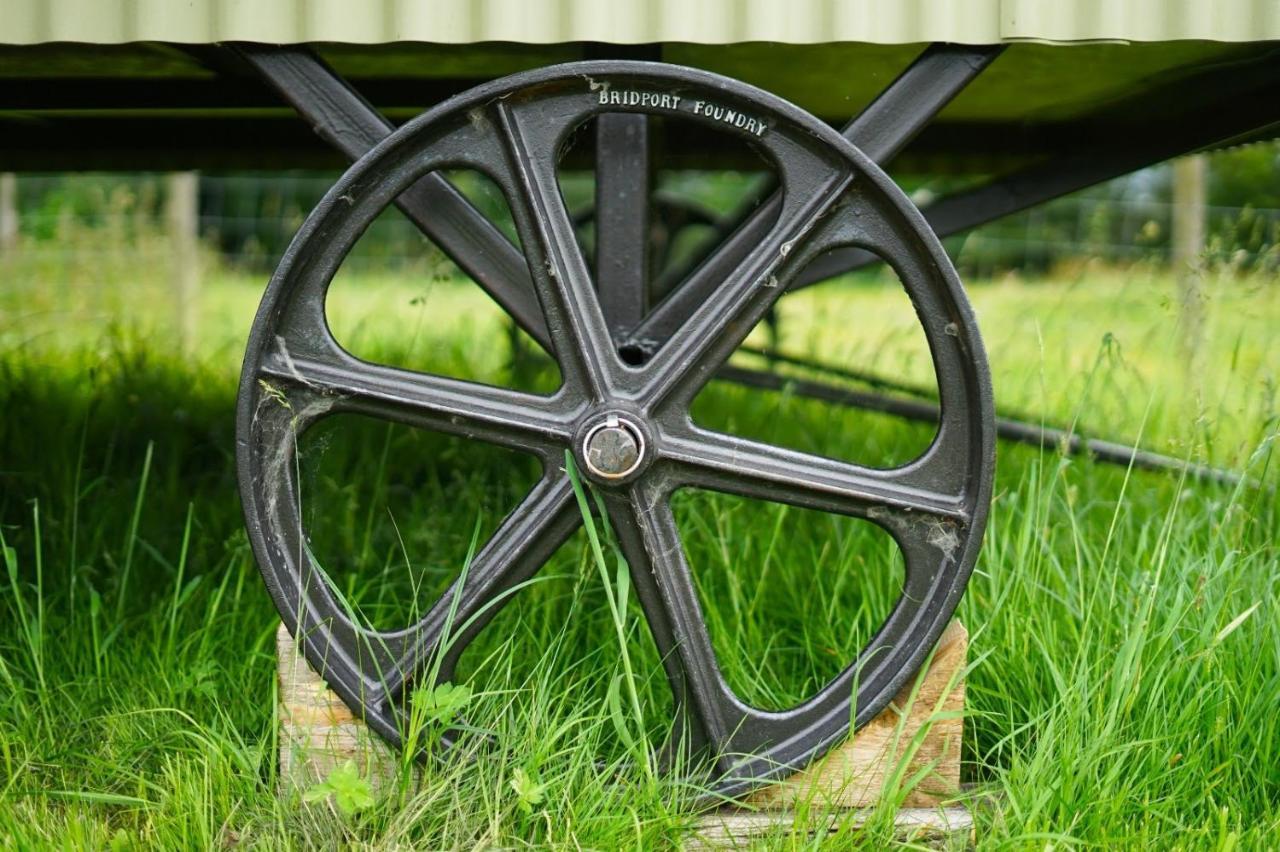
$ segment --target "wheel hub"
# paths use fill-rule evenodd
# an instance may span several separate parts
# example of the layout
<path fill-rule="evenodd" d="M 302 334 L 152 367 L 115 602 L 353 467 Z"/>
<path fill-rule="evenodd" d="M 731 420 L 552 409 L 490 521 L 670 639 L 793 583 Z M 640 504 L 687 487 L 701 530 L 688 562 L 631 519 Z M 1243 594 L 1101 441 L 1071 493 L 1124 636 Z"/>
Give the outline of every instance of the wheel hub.
<path fill-rule="evenodd" d="M 646 446 L 642 430 L 631 420 L 619 414 L 610 414 L 588 431 L 582 443 L 582 457 L 586 470 L 598 477 L 612 481 L 624 479 L 639 470 L 645 460 Z"/>

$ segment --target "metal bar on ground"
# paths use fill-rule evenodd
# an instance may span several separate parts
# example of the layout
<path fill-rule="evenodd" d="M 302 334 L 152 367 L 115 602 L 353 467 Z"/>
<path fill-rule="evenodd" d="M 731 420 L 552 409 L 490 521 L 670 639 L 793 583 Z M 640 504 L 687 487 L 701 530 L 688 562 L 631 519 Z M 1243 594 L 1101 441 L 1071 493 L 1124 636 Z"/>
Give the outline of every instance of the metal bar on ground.
<path fill-rule="evenodd" d="M 936 401 L 937 393 L 928 389 L 896 381 L 876 374 L 834 366 L 817 360 L 783 353 L 775 346 L 757 347 L 744 344 L 738 348 L 737 352 L 762 358 L 771 364 L 784 364 L 857 382 L 877 389 L 893 391 L 917 398 Z"/>
<path fill-rule="evenodd" d="M 1056 447 L 1069 456 L 1088 456 L 1102 462 L 1148 470 L 1184 473 L 1194 479 L 1234 486 L 1246 481 L 1241 473 L 1190 462 L 1115 442 L 1086 438 L 1073 431 L 996 416 L 996 435 L 1002 439 L 1037 447 Z M 804 397 L 892 415 L 921 422 L 937 423 L 939 415 L 937 404 L 915 399 L 902 399 L 878 393 L 838 387 L 823 383 L 789 377 L 770 372 L 727 365 L 717 372 L 716 379 L 762 390 L 785 391 Z"/>

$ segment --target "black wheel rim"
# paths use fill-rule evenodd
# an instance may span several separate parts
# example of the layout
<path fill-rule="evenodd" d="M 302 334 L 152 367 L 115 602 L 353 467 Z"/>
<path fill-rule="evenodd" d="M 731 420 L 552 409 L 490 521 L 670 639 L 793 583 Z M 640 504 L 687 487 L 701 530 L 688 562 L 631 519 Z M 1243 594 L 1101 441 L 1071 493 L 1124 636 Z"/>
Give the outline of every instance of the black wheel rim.
<path fill-rule="evenodd" d="M 575 530 L 581 521 L 564 464 L 566 449 L 603 499 L 675 696 L 682 744 L 712 758 L 710 786 L 718 795 L 735 795 L 805 765 L 883 709 L 916 671 L 950 619 L 976 560 L 991 492 L 994 426 L 989 374 L 975 321 L 953 267 L 920 214 L 882 171 L 833 130 L 790 104 L 742 83 L 691 69 L 635 61 L 568 64 L 505 78 L 448 101 L 405 125 L 354 164 L 304 222 L 268 287 L 251 332 L 238 399 L 238 470 L 251 545 L 281 616 L 327 683 L 382 736 L 397 745 L 401 742 L 403 696 L 429 669 L 437 681 L 449 680 L 459 655 L 509 597 Z M 556 159 L 570 131 L 602 112 L 673 114 L 745 136 L 778 167 L 780 211 L 772 230 L 726 274 L 718 290 L 640 367 L 620 359 L 556 182 Z M 939 432 L 920 458 L 891 470 L 873 469 L 718 433 L 693 425 L 688 405 L 810 260 L 845 245 L 872 249 L 893 266 L 912 301 L 931 351 L 940 395 Z M 327 288 L 343 259 L 373 218 L 421 175 L 447 168 L 477 169 L 499 185 L 511 207 L 564 384 L 548 397 L 372 364 L 344 352 L 329 332 L 323 305 Z M 307 552 L 291 464 L 298 437 L 317 421 L 338 412 L 358 413 L 532 453 L 543 462 L 544 475 L 477 554 L 467 575 L 415 625 L 397 632 L 373 632 L 355 623 Z M 905 556 L 905 585 L 891 615 L 852 664 L 814 696 L 787 711 L 764 711 L 745 704 L 725 684 L 712 648 L 669 503 L 673 491 L 686 485 L 867 519 L 889 532 Z M 644 448 L 621 475 L 590 462 L 590 436 L 621 423 Z"/>

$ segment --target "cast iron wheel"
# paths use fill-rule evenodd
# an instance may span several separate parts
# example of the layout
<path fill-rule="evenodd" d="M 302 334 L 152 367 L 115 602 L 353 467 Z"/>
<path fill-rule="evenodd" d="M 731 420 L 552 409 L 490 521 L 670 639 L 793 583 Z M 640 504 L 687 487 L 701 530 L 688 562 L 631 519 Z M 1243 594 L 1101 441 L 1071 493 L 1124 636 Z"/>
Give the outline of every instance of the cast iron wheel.
<path fill-rule="evenodd" d="M 410 121 L 359 160 L 334 186 L 303 224 L 270 282 L 250 335 L 238 401 L 238 470 L 250 540 L 279 613 L 330 686 L 384 738 L 399 744 L 407 689 L 429 677 L 449 681 L 460 654 L 507 598 L 506 592 L 533 574 L 582 521 L 564 464 L 566 451 L 603 499 L 679 708 L 673 737 L 709 760 L 713 791 L 732 796 L 805 765 L 883 709 L 921 664 L 954 611 L 977 555 L 991 491 L 994 428 L 988 370 L 976 324 L 954 269 L 920 214 L 882 171 L 828 126 L 780 99 L 733 80 L 685 68 L 638 62 L 588 62 L 523 73 L 476 88 Z M 782 197 L 775 225 L 690 319 L 641 366 L 628 365 L 618 354 L 557 185 L 557 155 L 571 131 L 599 112 L 673 113 L 746 138 L 775 166 Z M 699 428 L 687 414 L 690 402 L 811 259 L 843 245 L 868 248 L 888 260 L 904 283 L 931 349 L 942 406 L 938 434 L 920 458 L 890 471 L 860 466 Z M 555 395 L 543 396 L 367 363 L 342 350 L 329 332 L 323 304 L 328 286 L 345 255 L 372 220 L 418 177 L 443 169 L 478 169 L 500 186 L 512 210 L 563 381 Z M 298 436 L 327 414 L 355 412 L 536 454 L 544 475 L 476 556 L 467 574 L 417 624 L 399 632 L 377 632 L 356 624 L 307 552 L 292 462 Z M 861 518 L 885 528 L 901 549 L 906 569 L 902 594 L 885 623 L 845 671 L 800 705 L 778 713 L 748 706 L 730 691 L 717 665 L 668 500 L 674 490 L 690 486 Z"/>

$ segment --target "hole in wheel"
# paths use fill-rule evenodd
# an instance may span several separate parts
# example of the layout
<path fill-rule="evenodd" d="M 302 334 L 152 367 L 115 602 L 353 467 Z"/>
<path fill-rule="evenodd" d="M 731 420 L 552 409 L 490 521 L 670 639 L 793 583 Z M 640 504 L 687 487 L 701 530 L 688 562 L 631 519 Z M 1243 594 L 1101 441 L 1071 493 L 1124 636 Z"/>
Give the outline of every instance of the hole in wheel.
<path fill-rule="evenodd" d="M 623 617 L 626 652 L 642 717 L 636 724 L 627 701 L 623 657 L 606 590 L 587 533 L 580 528 L 548 561 L 536 577 L 515 593 L 459 656 L 453 682 L 468 686 L 474 694 L 500 695 L 502 700 L 483 702 L 483 713 L 469 716 L 466 721 L 506 742 L 558 742 L 561 754 L 590 753 L 606 765 L 631 759 L 627 746 L 615 727 L 624 723 L 655 751 L 668 737 L 676 713 L 660 657 L 650 637 L 639 602 L 632 590 Z M 596 527 L 602 537 L 613 593 L 617 590 L 613 552 L 604 525 Z M 611 693 L 622 688 L 623 716 L 615 720 L 604 708 L 611 706 Z M 591 724 L 580 724 L 583 707 L 601 708 Z"/>
<path fill-rule="evenodd" d="M 433 241 L 427 237 L 397 208 L 391 206 L 382 211 L 353 247 L 334 277 L 325 299 L 325 316 L 335 338 L 349 353 L 369 362 L 542 394 L 552 394 L 562 383 L 557 364 L 530 337 L 517 328 L 505 311 Z M 474 206 L 483 219 L 522 251 L 507 201 L 499 187 L 487 176 L 475 170 L 448 170 L 428 175 L 445 179 Z"/>
<path fill-rule="evenodd" d="M 366 628 L 382 631 L 403 629 L 416 622 L 442 597 L 461 572 L 474 539 L 477 550 L 484 545 L 500 523 L 537 481 L 541 467 L 535 457 L 485 444 L 356 415 L 340 414 L 325 419 L 300 437 L 297 463 L 303 521 L 310 556 Z"/>
<path fill-rule="evenodd" d="M 619 348 L 618 353 L 623 362 L 631 366 L 640 366 L 644 364 L 648 361 L 648 353 L 641 347 L 637 345 L 626 345 Z"/>
<path fill-rule="evenodd" d="M 694 421 L 707 428 L 829 458 L 885 469 L 896 467 L 920 458 L 937 435 L 937 380 L 929 344 L 907 291 L 892 268 L 885 264 L 835 277 L 787 294 L 777 302 L 774 315 L 761 320 L 731 358 L 731 380 L 712 381 L 696 396 L 690 409 Z"/>
<path fill-rule="evenodd" d="M 726 682 L 741 700 L 763 710 L 784 711 L 812 696 L 849 666 L 886 620 L 903 590 L 904 560 L 897 544 L 887 532 L 869 521 L 776 503 L 693 489 L 682 489 L 673 496 L 672 504 L 713 647 Z"/>

